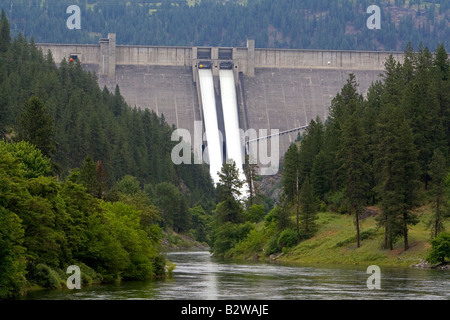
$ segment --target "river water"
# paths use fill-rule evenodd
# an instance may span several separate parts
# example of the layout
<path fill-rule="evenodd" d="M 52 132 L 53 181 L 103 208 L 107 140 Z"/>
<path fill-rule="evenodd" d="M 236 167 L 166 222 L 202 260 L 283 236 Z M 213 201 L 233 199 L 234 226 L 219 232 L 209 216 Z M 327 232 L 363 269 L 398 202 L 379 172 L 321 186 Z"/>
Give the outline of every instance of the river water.
<path fill-rule="evenodd" d="M 301 265 L 255 262 L 238 262 L 211 257 L 207 251 L 189 251 L 185 252 L 170 252 L 167 258 L 177 265 L 171 278 L 154 281 L 123 282 L 119 284 L 92 286 L 83 287 L 79 290 L 70 290 L 66 289 L 38 291 L 28 294 L 25 299 L 69 300 L 76 299 L 100 299 L 104 300 L 127 299 L 176 300 L 298 300 L 320 300 L 369 299 L 386 300 L 390 299 L 401 300 L 417 299 L 428 300 L 450 300 L 450 272 L 446 270 L 436 270 L 401 267 L 395 268 L 381 267 L 380 289 L 368 289 L 367 282 L 370 275 L 366 273 L 368 266 L 345 266 Z"/>

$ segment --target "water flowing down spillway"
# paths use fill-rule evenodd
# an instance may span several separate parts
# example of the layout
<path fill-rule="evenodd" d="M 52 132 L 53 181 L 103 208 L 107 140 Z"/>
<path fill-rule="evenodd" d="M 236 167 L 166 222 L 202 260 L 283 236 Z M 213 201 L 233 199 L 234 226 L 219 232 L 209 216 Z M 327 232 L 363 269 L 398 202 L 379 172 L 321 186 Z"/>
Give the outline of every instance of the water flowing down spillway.
<path fill-rule="evenodd" d="M 219 77 L 220 75 L 220 84 L 222 105 L 226 139 L 227 158 L 234 160 L 239 171 L 239 179 L 245 181 L 245 176 L 243 170 L 243 145 L 241 141 L 239 123 L 237 104 L 236 91 L 234 75 L 232 70 L 220 70 Z M 246 192 L 245 185 L 242 191 L 244 196 Z"/>
<path fill-rule="evenodd" d="M 218 173 L 221 169 L 223 161 L 222 158 L 222 143 L 219 132 L 218 125 L 215 99 L 213 77 L 211 69 L 201 69 L 198 70 L 203 112 L 206 135 L 208 155 L 209 159 L 210 171 L 211 176 L 215 184 L 219 182 L 219 178 Z"/>

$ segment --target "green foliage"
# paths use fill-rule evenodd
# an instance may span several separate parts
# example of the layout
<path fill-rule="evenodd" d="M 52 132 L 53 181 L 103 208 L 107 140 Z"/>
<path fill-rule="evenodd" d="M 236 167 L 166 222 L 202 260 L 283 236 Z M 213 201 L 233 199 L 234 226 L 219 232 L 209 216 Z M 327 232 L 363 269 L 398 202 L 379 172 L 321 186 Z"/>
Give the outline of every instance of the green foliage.
<path fill-rule="evenodd" d="M 276 236 L 272 236 L 267 242 L 264 248 L 266 255 L 270 255 L 279 252 L 280 249 L 278 245 L 278 237 Z"/>
<path fill-rule="evenodd" d="M 141 192 L 140 185 L 140 184 L 137 178 L 129 175 L 125 175 L 120 181 L 118 181 L 116 186 L 118 191 L 123 194 L 130 196 L 136 195 L 140 190 Z"/>
<path fill-rule="evenodd" d="M 103 279 L 102 275 L 98 273 L 90 267 L 85 264 L 81 262 L 75 261 L 74 264 L 80 267 L 81 275 L 81 285 L 82 287 L 101 283 Z"/>
<path fill-rule="evenodd" d="M 165 259 L 160 252 L 161 231 L 156 224 L 158 214 L 146 198 L 147 202 L 135 195 L 131 205 L 120 202 L 110 203 L 99 200 L 87 192 L 85 187 L 72 181 L 59 182 L 53 177 L 38 176 L 31 178 L 27 176 L 30 172 L 20 158 L 16 158 L 12 155 L 20 148 L 2 146 L 0 157 L 0 281 L 2 285 L 0 292 L 2 298 L 18 297 L 28 284 L 48 288 L 58 288 L 64 285 L 65 274 L 61 270 L 74 263 L 84 268 L 86 273 L 82 283 L 94 283 L 112 281 L 123 279 L 145 279 L 165 275 Z"/>
<path fill-rule="evenodd" d="M 381 205 L 383 213 L 379 218 L 379 224 L 385 228 L 386 236 L 386 240 L 385 247 L 392 247 L 398 236 L 404 236 L 405 251 L 408 249 L 407 234 L 408 226 L 416 224 L 418 221 L 412 211 L 418 204 L 419 172 L 419 167 L 417 159 L 418 153 L 413 141 L 413 133 L 404 117 L 403 112 L 398 108 L 388 105 L 380 117 L 378 126 L 380 139 L 379 144 L 380 153 L 376 160 L 377 164 L 381 169 L 379 171 L 379 191 L 382 198 Z"/>
<path fill-rule="evenodd" d="M 120 276 L 126 279 L 141 280 L 150 278 L 154 275 L 153 268 L 154 268 L 152 260 L 158 256 L 158 252 L 153 243 L 147 236 L 147 233 L 140 227 L 140 212 L 135 210 L 133 207 L 117 202 L 115 203 L 103 203 L 102 206 L 106 211 L 105 216 L 108 222 L 112 225 L 114 232 L 114 237 L 120 242 L 121 246 L 127 253 L 127 257 L 124 256 L 123 262 L 127 264 Z"/>
<path fill-rule="evenodd" d="M 53 136 L 54 134 L 54 121 L 43 102 L 39 97 L 32 97 L 26 102 L 24 107 L 17 120 L 16 127 L 18 141 L 27 141 L 34 145 L 42 151 L 45 156 L 51 156 L 55 150 L 55 144 Z"/>
<path fill-rule="evenodd" d="M 208 236 L 211 232 L 211 225 L 213 220 L 212 216 L 206 214 L 205 210 L 200 206 L 196 206 L 188 210 L 192 218 L 193 235 L 196 241 L 203 242 L 207 242 Z"/>
<path fill-rule="evenodd" d="M 354 75 L 350 73 L 350 76 L 340 95 L 334 99 L 338 100 L 343 99 L 339 103 L 342 110 L 343 119 L 337 119 L 341 124 L 341 141 L 337 155 L 342 161 L 341 173 L 345 182 L 343 183 L 344 187 L 346 200 L 350 213 L 355 216 L 357 239 L 357 246 L 360 247 L 359 221 L 359 217 L 367 200 L 368 177 L 367 176 L 369 165 L 367 164 L 366 135 L 361 124 L 361 111 L 363 98 L 357 92 L 357 83 Z"/>
<path fill-rule="evenodd" d="M 444 263 L 448 260 L 450 260 L 450 233 L 443 232 L 439 234 L 431 241 L 432 247 L 428 257 L 427 256 L 427 261 L 431 263 Z"/>
<path fill-rule="evenodd" d="M 120 202 L 132 206 L 136 210 L 140 212 L 140 222 L 141 228 L 147 232 L 148 237 L 157 243 L 161 240 L 162 236 L 162 230 L 158 225 L 161 220 L 160 213 L 158 209 L 151 201 L 147 194 L 139 192 L 132 196 L 129 196 L 121 193 L 119 198 Z"/>
<path fill-rule="evenodd" d="M 223 164 L 220 172 L 218 173 L 220 181 L 219 182 L 217 188 L 219 196 L 219 201 L 233 201 L 233 199 L 238 199 L 241 195 L 243 186 L 245 181 L 240 180 L 239 172 L 235 162 L 233 160 L 229 160 Z"/>
<path fill-rule="evenodd" d="M 264 205 L 259 205 L 253 204 L 255 205 L 250 206 L 250 208 L 246 211 L 244 213 L 246 220 L 252 222 L 257 223 L 263 220 L 265 215 L 265 210 Z"/>
<path fill-rule="evenodd" d="M 430 168 L 429 173 L 431 180 L 431 184 L 433 188 L 433 218 L 430 222 L 432 237 L 436 237 L 440 233 L 444 231 L 444 226 L 443 221 L 450 211 L 447 202 L 449 198 L 446 191 L 445 184 L 445 180 L 447 175 L 448 169 L 446 165 L 446 160 L 444 155 L 438 148 L 434 152 L 432 160 L 429 166 Z"/>
<path fill-rule="evenodd" d="M 282 174 L 283 194 L 284 192 L 285 200 L 289 203 L 294 203 L 299 189 L 299 171 L 299 155 L 298 148 L 296 144 L 291 144 L 285 154 L 284 159 Z"/>
<path fill-rule="evenodd" d="M 10 33 L 10 27 L 8 19 L 7 19 L 5 11 L 2 8 L 0 23 L 0 52 L 3 53 L 7 52 L 8 49 L 10 45 L 11 40 Z"/>
<path fill-rule="evenodd" d="M 176 186 L 170 183 L 164 182 L 155 186 L 155 203 L 160 211 L 163 222 L 163 226 L 167 228 L 171 228 L 176 231 L 187 231 L 190 229 L 191 219 L 187 206 L 182 194 Z"/>
<path fill-rule="evenodd" d="M 253 253 L 260 253 L 263 251 L 266 239 L 266 237 L 263 232 L 259 231 L 255 229 L 252 229 L 245 238 L 238 243 L 232 250 L 232 255 L 246 254 L 250 252 Z"/>
<path fill-rule="evenodd" d="M 361 241 L 373 238 L 376 234 L 377 232 L 378 231 L 374 228 L 366 230 L 365 230 L 361 232 L 360 237 L 360 239 Z M 356 235 L 341 241 L 340 241 L 335 244 L 336 247 L 342 247 L 349 244 L 355 243 L 357 239 L 356 240 Z"/>
<path fill-rule="evenodd" d="M 285 229 L 292 227 L 293 224 L 291 218 L 290 219 L 291 212 L 290 208 L 283 205 L 282 206 L 278 206 L 273 209 L 269 212 L 269 215 L 272 216 L 275 223 L 276 229 L 280 232 L 284 230 Z"/>
<path fill-rule="evenodd" d="M 300 222 L 299 229 L 299 237 L 301 234 L 301 238 L 306 239 L 312 237 L 317 230 L 316 219 L 317 221 L 317 205 L 314 198 L 313 194 L 313 190 L 308 177 L 303 184 L 300 193 L 300 209 L 301 213 L 299 218 Z"/>
<path fill-rule="evenodd" d="M 20 296 L 23 287 L 25 283 L 25 261 L 24 257 L 25 249 L 23 246 L 24 231 L 19 218 L 16 214 L 4 208 L 0 204 L 0 288 L 0 298 L 16 298 Z"/>
<path fill-rule="evenodd" d="M 30 265 L 28 268 L 28 274 L 27 276 L 29 281 L 38 285 L 44 288 L 52 289 L 61 288 L 64 282 L 59 275 L 58 272 L 51 268 L 45 264 L 40 263 L 35 265 Z"/>
<path fill-rule="evenodd" d="M 97 173 L 97 168 L 95 163 L 93 159 L 88 155 L 83 161 L 77 179 L 77 183 L 82 184 L 86 189 L 88 193 L 95 197 L 101 198 L 102 192 L 101 184 L 98 178 Z"/>
<path fill-rule="evenodd" d="M 277 242 L 278 248 L 282 249 L 286 247 L 286 248 L 290 248 L 294 246 L 298 241 L 298 239 L 297 234 L 295 230 L 289 228 L 282 231 L 279 236 L 277 240 Z"/>
<path fill-rule="evenodd" d="M 233 248 L 243 239 L 247 236 L 250 231 L 254 229 L 254 225 L 248 222 L 244 224 L 237 224 L 229 222 L 219 225 L 214 233 L 213 246 L 214 253 L 219 256 L 225 256 L 229 250 Z"/>
<path fill-rule="evenodd" d="M 327 196 L 326 200 L 328 201 L 328 207 L 330 211 L 335 212 L 342 214 L 344 214 L 348 212 L 347 203 L 346 205 L 344 192 L 345 191 L 341 190 L 333 193 Z"/>
<path fill-rule="evenodd" d="M 9 143 L 5 141 L 0 141 L 0 152 L 7 152 L 11 153 L 14 157 L 19 159 L 21 166 L 25 173 L 24 174 L 24 178 L 36 178 L 40 176 L 49 175 L 52 171 L 52 167 L 50 159 L 44 156 L 40 150 L 33 145 L 28 142 L 24 141 L 17 143 Z"/>

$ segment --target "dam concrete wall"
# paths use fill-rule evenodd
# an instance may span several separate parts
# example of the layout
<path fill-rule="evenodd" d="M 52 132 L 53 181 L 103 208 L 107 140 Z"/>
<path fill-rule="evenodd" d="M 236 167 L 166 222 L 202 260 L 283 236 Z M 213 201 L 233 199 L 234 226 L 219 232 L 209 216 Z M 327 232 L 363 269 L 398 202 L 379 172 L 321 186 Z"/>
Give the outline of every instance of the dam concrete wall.
<path fill-rule="evenodd" d="M 346 82 L 350 73 L 354 73 L 361 93 L 365 94 L 371 83 L 379 79 L 379 75 L 384 69 L 384 61 L 392 54 L 396 60 L 403 61 L 403 54 L 394 52 L 371 52 L 353 51 L 256 49 L 254 40 L 248 40 L 247 47 L 235 48 L 175 47 L 159 46 L 125 46 L 116 44 L 115 34 L 109 34 L 107 38 L 101 38 L 99 45 L 79 45 L 37 44 L 45 54 L 50 49 L 56 63 L 75 55 L 85 69 L 96 72 L 100 87 L 106 86 L 113 91 L 116 85 L 119 85 L 121 93 L 130 106 L 154 110 L 159 115 L 163 115 L 168 123 L 194 132 L 194 122 L 203 120 L 197 87 L 196 70 L 199 62 L 206 58 L 212 62 L 213 75 L 218 75 L 220 63 L 223 59 L 232 61 L 236 81 L 240 124 L 243 129 L 267 129 L 269 134 L 271 129 L 276 129 L 281 132 L 306 125 L 317 116 L 326 119 L 332 98 L 340 91 Z M 280 157 L 284 154 L 290 143 L 294 141 L 298 133 L 291 133 L 280 137 Z"/>
<path fill-rule="evenodd" d="M 355 51 L 313 50 L 271 49 L 257 49 L 253 40 L 248 40 L 247 47 L 237 48 L 223 48 L 232 51 L 232 58 L 239 72 L 252 77 L 256 68 L 310 68 L 376 70 L 383 70 L 386 59 L 392 54 L 397 61 L 403 61 L 403 53 L 397 52 Z M 55 62 L 59 63 L 64 58 L 69 59 L 70 55 L 77 55 L 84 64 L 98 64 L 100 73 L 114 78 L 114 67 L 122 65 L 149 65 L 186 67 L 193 66 L 200 59 L 197 53 L 204 48 L 196 47 L 141 46 L 116 45 L 116 34 L 108 34 L 108 38 L 102 38 L 98 45 L 37 44 L 46 53 L 49 49 L 53 55 Z M 220 48 L 210 48 L 210 60 L 219 60 Z"/>

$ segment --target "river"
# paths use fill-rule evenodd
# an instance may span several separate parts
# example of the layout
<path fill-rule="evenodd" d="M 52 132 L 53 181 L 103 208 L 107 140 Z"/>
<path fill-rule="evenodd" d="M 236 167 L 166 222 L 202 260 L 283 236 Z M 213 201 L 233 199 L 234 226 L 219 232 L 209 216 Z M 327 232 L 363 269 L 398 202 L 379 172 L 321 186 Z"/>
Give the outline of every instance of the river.
<path fill-rule="evenodd" d="M 83 287 L 79 290 L 43 290 L 30 293 L 23 299 L 69 300 L 98 299 L 105 300 L 128 299 L 177 300 L 337 300 L 349 299 L 406 300 L 412 299 L 431 300 L 450 300 L 450 271 L 421 269 L 402 267 L 381 267 L 380 289 L 368 289 L 367 280 L 370 275 L 365 272 L 368 266 L 316 265 L 301 265 L 255 262 L 238 262 L 211 257 L 207 251 L 168 252 L 168 259 L 177 265 L 171 278 L 154 281 L 141 281 Z"/>

